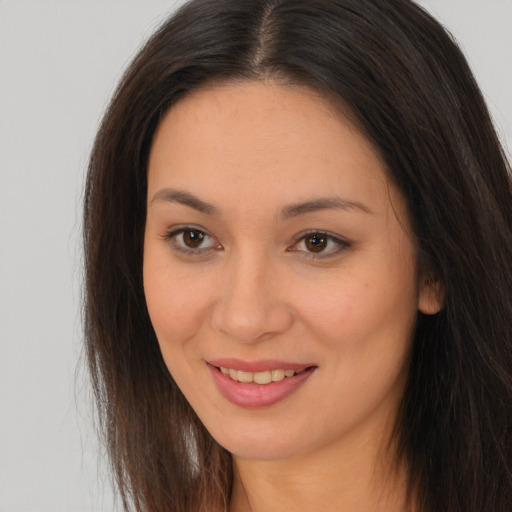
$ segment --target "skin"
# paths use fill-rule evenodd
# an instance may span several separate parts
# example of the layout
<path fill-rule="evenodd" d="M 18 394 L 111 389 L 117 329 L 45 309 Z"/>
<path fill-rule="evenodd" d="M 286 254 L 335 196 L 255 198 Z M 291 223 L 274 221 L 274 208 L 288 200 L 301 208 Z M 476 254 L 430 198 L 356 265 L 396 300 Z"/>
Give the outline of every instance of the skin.
<path fill-rule="evenodd" d="M 404 508 L 403 469 L 392 466 L 391 430 L 404 389 L 411 340 L 418 309 L 428 314 L 440 309 L 433 285 L 424 283 L 417 269 L 415 243 L 402 197 L 386 176 L 385 168 L 375 148 L 337 108 L 309 89 L 266 81 L 214 84 L 195 91 L 172 107 L 163 119 L 154 137 L 148 167 L 148 207 L 144 251 L 144 284 L 149 313 L 170 373 L 212 436 L 233 454 L 235 474 L 230 511 L 326 510 L 331 511 L 396 511 Z M 310 377 L 288 397 L 268 407 L 246 408 L 227 401 L 216 387 L 206 361 L 227 356 L 248 361 L 271 359 L 296 363 L 313 363 L 317 367 Z M 304 231 L 327 233 L 327 244 L 314 253 Z M 216 209 L 200 212 L 187 195 L 169 195 L 169 190 L 185 192 Z M 345 208 L 318 204 L 318 198 L 341 198 L 353 205 Z M 316 200 L 316 207 L 284 215 L 288 206 Z M 191 229 L 205 233 L 199 247 L 187 246 Z"/>

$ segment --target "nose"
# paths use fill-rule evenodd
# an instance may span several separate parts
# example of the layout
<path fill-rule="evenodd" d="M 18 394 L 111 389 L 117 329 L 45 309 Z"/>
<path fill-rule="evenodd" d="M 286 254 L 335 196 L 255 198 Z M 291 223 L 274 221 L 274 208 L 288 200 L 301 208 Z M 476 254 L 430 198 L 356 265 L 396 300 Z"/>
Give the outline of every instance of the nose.
<path fill-rule="evenodd" d="M 278 271 L 269 259 L 261 255 L 250 254 L 246 256 L 240 255 L 230 261 L 226 261 L 222 280 L 212 314 L 212 321 L 213 327 L 236 341 L 247 343 L 259 342 L 282 333 L 289 329 L 293 321 L 292 310 L 283 299 L 284 290 L 278 277 Z"/>

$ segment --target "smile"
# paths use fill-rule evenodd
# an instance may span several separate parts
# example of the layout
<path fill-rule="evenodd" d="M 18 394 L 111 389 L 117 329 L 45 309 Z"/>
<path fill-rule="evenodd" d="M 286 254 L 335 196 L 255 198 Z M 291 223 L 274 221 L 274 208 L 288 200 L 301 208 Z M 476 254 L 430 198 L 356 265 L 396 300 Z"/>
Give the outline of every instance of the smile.
<path fill-rule="evenodd" d="M 263 361 L 251 363 L 233 359 L 223 359 L 225 360 L 209 361 L 207 365 L 215 385 L 222 396 L 234 405 L 246 408 L 258 408 L 271 406 L 285 399 L 300 389 L 319 368 L 315 365 L 309 365 L 271 361 Z"/>
<path fill-rule="evenodd" d="M 254 372 L 238 370 L 221 366 L 219 369 L 225 375 L 229 376 L 230 379 L 242 383 L 252 383 L 260 385 L 266 385 L 275 382 L 279 382 L 286 378 L 290 378 L 303 372 L 307 369 L 291 370 L 277 369 L 264 371 Z"/>

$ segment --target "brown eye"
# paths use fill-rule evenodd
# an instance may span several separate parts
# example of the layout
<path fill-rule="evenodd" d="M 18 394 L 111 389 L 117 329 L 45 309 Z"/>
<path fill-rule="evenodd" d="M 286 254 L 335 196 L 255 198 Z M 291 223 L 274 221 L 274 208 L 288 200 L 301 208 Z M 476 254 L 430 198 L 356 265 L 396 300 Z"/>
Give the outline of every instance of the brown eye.
<path fill-rule="evenodd" d="M 305 245 L 308 251 L 315 253 L 323 252 L 326 248 L 328 243 L 328 237 L 322 234 L 313 234 L 305 237 L 304 240 Z"/>
<path fill-rule="evenodd" d="M 310 256 L 312 258 L 320 259 L 321 258 L 326 259 L 334 257 L 352 246 L 351 242 L 340 237 L 336 236 L 320 231 L 306 233 L 300 237 L 295 244 L 288 248 L 289 251 L 303 253 Z"/>
<path fill-rule="evenodd" d="M 169 233 L 165 236 L 174 250 L 190 256 L 196 255 L 199 256 L 203 256 L 213 250 L 222 250 L 221 244 L 213 237 L 201 229 L 197 229 L 193 227 L 188 228 L 186 227 L 175 230 Z"/>
<path fill-rule="evenodd" d="M 188 230 L 183 232 L 183 242 L 186 247 L 191 248 L 198 248 L 203 243 L 205 236 L 203 232 L 196 230 Z"/>

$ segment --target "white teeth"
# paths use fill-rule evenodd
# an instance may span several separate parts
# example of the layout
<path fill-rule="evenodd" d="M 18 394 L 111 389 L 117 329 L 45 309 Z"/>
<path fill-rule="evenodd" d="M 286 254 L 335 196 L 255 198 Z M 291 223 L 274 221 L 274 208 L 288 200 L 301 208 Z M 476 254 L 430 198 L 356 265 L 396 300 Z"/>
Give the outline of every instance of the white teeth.
<path fill-rule="evenodd" d="M 276 369 L 278 370 L 272 370 L 271 375 L 272 381 L 274 382 L 282 380 L 285 378 L 285 371 L 281 369 Z"/>
<path fill-rule="evenodd" d="M 249 372 L 222 367 L 220 367 L 220 371 L 224 374 L 229 376 L 233 380 L 243 383 L 254 383 L 262 385 L 268 384 L 272 382 L 278 382 L 282 380 L 304 372 L 305 368 L 294 371 L 295 370 L 287 370 L 279 369 L 256 372 Z"/>
<path fill-rule="evenodd" d="M 270 371 L 265 371 L 261 372 L 255 372 L 253 375 L 253 381 L 257 384 L 268 384 L 273 381 L 272 380 L 272 375 Z"/>
<path fill-rule="evenodd" d="M 253 378 L 254 374 L 251 372 L 247 372 L 239 370 L 238 371 L 238 381 L 244 383 L 249 383 L 253 382 Z"/>

